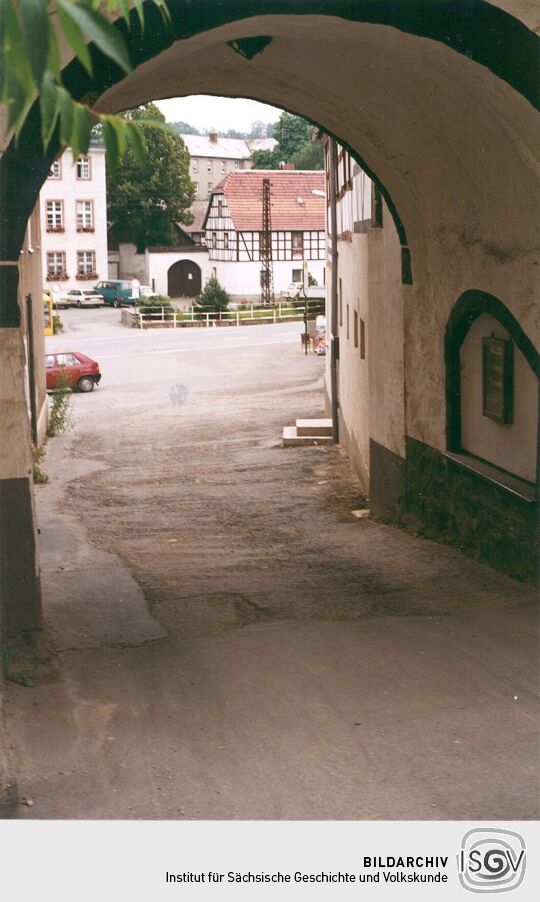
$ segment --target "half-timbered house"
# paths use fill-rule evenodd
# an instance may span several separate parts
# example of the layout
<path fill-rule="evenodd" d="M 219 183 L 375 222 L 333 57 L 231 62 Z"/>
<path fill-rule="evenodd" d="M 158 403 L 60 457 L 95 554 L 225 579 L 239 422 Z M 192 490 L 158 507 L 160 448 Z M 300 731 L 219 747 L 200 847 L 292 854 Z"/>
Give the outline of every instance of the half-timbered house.
<path fill-rule="evenodd" d="M 204 226 L 210 266 L 219 280 L 233 296 L 250 298 L 260 295 L 261 279 L 261 250 L 263 239 L 263 179 L 269 179 L 272 259 L 274 290 L 277 295 L 293 282 L 316 283 L 323 286 L 325 278 L 325 178 L 323 171 L 268 170 L 248 170 L 228 173 L 212 193 Z"/>

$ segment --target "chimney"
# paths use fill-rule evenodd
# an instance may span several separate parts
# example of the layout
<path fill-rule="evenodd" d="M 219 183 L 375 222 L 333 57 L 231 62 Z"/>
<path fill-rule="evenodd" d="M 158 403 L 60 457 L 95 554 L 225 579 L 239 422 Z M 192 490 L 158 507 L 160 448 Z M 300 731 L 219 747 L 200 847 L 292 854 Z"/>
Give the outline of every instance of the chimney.
<path fill-rule="evenodd" d="M 210 132 L 209 135 L 210 142 L 217 144 L 218 140 L 218 136 L 216 132 Z"/>

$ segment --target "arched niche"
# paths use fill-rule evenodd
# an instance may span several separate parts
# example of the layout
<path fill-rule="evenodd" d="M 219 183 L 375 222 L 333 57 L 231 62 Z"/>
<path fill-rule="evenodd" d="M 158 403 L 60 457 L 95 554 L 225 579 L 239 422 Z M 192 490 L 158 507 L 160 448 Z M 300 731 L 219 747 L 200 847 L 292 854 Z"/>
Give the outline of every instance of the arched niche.
<path fill-rule="evenodd" d="M 534 346 L 515 317 L 499 299 L 482 291 L 472 290 L 464 293 L 453 308 L 446 330 L 445 346 L 447 422 L 447 450 L 459 454 L 466 454 L 492 465 L 531 484 L 537 483 L 538 465 L 538 402 L 539 356 Z"/>

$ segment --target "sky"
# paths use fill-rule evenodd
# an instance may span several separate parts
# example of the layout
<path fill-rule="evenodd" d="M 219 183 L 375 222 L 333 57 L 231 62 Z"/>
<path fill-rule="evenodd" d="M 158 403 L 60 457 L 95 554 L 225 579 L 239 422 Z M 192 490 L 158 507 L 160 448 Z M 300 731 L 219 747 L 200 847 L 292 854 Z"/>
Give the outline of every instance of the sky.
<path fill-rule="evenodd" d="M 156 102 L 158 106 L 169 122 L 180 121 L 186 122 L 198 128 L 214 128 L 219 131 L 226 131 L 231 128 L 240 131 L 248 131 L 253 121 L 258 120 L 265 122 L 275 122 L 282 111 L 271 106 L 252 100 L 198 95 L 181 98 L 177 98 Z"/>

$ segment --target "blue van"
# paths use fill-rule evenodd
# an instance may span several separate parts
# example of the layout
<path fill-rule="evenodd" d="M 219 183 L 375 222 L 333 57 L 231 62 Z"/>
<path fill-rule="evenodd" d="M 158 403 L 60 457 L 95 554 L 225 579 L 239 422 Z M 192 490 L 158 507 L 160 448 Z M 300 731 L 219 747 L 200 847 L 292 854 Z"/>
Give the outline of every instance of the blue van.
<path fill-rule="evenodd" d="M 104 297 L 105 305 L 117 307 L 126 306 L 135 306 L 140 296 L 139 288 L 134 286 L 131 280 L 117 280 L 109 279 L 100 281 L 95 285 L 95 290 Z"/>

